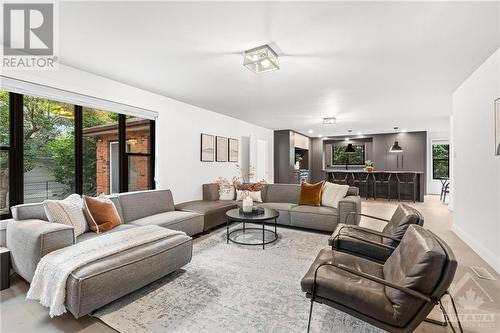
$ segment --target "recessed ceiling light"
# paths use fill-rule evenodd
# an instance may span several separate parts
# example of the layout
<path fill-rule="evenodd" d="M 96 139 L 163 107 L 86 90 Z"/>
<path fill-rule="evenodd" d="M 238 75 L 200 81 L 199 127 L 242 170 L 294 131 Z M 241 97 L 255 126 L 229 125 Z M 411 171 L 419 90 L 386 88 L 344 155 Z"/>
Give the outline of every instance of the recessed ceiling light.
<path fill-rule="evenodd" d="M 311 128 L 309 131 L 308 129 L 308 133 L 311 134 L 314 132 Z"/>
<path fill-rule="evenodd" d="M 358 132 L 357 135 L 362 136 L 362 132 Z"/>
<path fill-rule="evenodd" d="M 336 118 L 334 117 L 327 117 L 323 118 L 323 124 L 336 124 Z"/>
<path fill-rule="evenodd" d="M 401 132 L 404 133 L 408 131 L 406 129 L 402 129 Z"/>
<path fill-rule="evenodd" d="M 318 134 L 318 137 L 321 138 L 323 137 L 322 134 Z"/>
<path fill-rule="evenodd" d="M 279 69 L 278 55 L 268 44 L 244 51 L 244 66 L 246 67 L 255 73 L 261 73 L 265 72 Z"/>

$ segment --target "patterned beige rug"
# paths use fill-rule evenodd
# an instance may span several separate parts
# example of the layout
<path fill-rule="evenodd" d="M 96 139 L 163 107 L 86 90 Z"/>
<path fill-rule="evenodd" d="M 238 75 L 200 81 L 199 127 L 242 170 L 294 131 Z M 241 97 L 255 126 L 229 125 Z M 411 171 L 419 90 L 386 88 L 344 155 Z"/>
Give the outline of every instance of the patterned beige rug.
<path fill-rule="evenodd" d="M 121 333 L 166 332 L 287 332 L 306 332 L 310 301 L 305 298 L 300 288 L 300 281 L 321 248 L 327 246 L 327 235 L 278 227 L 279 240 L 267 246 L 265 250 L 258 246 L 242 246 L 234 244 L 226 244 L 225 229 L 220 229 L 195 240 L 192 262 L 183 269 L 114 302 L 98 311 L 93 315 Z M 381 332 L 377 328 L 341 312 L 323 305 L 315 304 L 311 332 Z M 260 232 L 254 237 L 262 237 Z"/>

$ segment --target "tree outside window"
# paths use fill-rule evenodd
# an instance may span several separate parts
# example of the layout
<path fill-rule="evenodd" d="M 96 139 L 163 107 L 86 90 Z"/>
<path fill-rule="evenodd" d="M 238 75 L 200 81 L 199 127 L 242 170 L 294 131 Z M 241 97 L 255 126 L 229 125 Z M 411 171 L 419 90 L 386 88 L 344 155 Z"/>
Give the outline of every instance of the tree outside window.
<path fill-rule="evenodd" d="M 337 145 L 333 146 L 333 165 L 346 165 L 348 157 L 349 159 L 349 165 L 365 165 L 365 144 L 353 144 L 353 148 L 355 149 L 355 153 L 349 154 L 345 154 L 346 145 Z"/>
<path fill-rule="evenodd" d="M 433 179 L 449 179 L 449 144 L 433 144 L 432 147 L 433 171 Z"/>

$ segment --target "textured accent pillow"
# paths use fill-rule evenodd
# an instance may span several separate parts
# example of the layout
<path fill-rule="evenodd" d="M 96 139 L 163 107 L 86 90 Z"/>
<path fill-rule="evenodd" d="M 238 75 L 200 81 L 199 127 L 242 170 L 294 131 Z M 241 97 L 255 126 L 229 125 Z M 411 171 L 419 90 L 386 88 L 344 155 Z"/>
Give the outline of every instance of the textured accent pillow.
<path fill-rule="evenodd" d="M 322 193 L 321 204 L 323 206 L 338 208 L 339 203 L 346 195 L 349 189 L 349 185 L 341 185 L 328 182 L 325 182 Z"/>
<path fill-rule="evenodd" d="M 72 194 L 63 200 L 47 200 L 43 201 L 43 206 L 49 222 L 65 224 L 73 227 L 75 236 L 76 237 L 88 231 L 87 223 L 82 209 L 83 207 L 83 201 L 79 194 Z"/>
<path fill-rule="evenodd" d="M 301 189 L 300 194 L 299 205 L 317 206 L 321 206 L 321 197 L 322 189 L 324 184 L 324 180 L 315 184 L 310 184 L 306 182 L 301 182 Z"/>
<path fill-rule="evenodd" d="M 102 193 L 98 198 L 83 196 L 83 209 L 89 227 L 93 232 L 100 233 L 108 231 L 121 224 L 121 220 L 117 210 L 113 202 Z"/>
<path fill-rule="evenodd" d="M 234 200 L 235 194 L 235 190 L 233 186 L 224 188 L 219 187 L 219 200 Z"/>
<path fill-rule="evenodd" d="M 253 202 L 257 202 L 262 203 L 261 191 L 249 191 L 237 190 L 237 196 L 236 200 L 239 201 L 243 200 L 243 193 L 246 192 L 248 193 Z"/>

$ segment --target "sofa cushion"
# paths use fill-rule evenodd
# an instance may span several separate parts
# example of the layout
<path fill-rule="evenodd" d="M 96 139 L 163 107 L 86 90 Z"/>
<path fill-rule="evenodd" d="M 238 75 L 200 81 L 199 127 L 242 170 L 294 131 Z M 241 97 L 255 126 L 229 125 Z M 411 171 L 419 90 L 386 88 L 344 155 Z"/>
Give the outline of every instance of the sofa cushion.
<path fill-rule="evenodd" d="M 338 208 L 339 203 L 346 195 L 349 189 L 349 185 L 341 185 L 328 182 L 325 182 L 322 193 L 321 198 L 321 205 L 327 207 Z"/>
<path fill-rule="evenodd" d="M 287 203 L 265 202 L 266 203 L 262 203 L 258 204 L 259 207 L 275 209 L 279 212 L 279 215 L 277 219 L 277 223 L 283 225 L 291 225 L 290 215 L 290 211 L 295 207 L 298 206 L 295 204 Z"/>
<path fill-rule="evenodd" d="M 300 192 L 300 185 L 292 184 L 269 184 L 265 187 L 266 189 L 263 198 L 265 202 L 270 202 L 289 203 L 298 204 L 299 200 Z"/>
<path fill-rule="evenodd" d="M 83 211 L 87 220 L 88 226 L 91 231 L 98 233 L 106 232 L 121 224 L 121 218 L 114 203 L 108 198 L 102 194 L 96 198 L 85 196 L 83 196 Z"/>
<path fill-rule="evenodd" d="M 393 323 L 395 320 L 393 316 L 393 310 L 391 302 L 387 299 L 383 285 L 355 275 L 346 272 L 331 266 L 324 266 L 318 269 L 315 292 L 317 297 L 321 297 L 344 305 L 354 310 L 357 310 L 369 316 L 388 323 Z M 321 250 L 301 282 L 302 291 L 312 294 L 315 271 L 319 265 L 328 262 L 333 262 L 340 265 L 345 265 L 358 271 L 370 274 L 383 279 L 382 265 L 371 261 L 341 252 L 335 252 L 328 248 Z"/>
<path fill-rule="evenodd" d="M 176 210 L 195 212 L 201 214 L 206 214 L 217 210 L 226 209 L 228 210 L 237 207 L 236 201 L 209 201 L 200 200 L 196 201 L 192 201 L 179 204 L 175 206 Z"/>
<path fill-rule="evenodd" d="M 156 225 L 170 229 L 183 231 L 189 235 L 193 235 L 199 233 L 203 231 L 203 218 L 201 214 L 192 212 L 180 211 L 171 211 L 173 212 L 168 212 L 156 214 L 129 222 L 129 224 L 138 226 L 151 225 Z"/>
<path fill-rule="evenodd" d="M 170 190 L 151 190 L 149 191 L 141 191 L 124 193 L 118 194 L 120 201 L 124 222 L 128 222 L 152 215 L 170 211 L 174 211 L 174 206 L 172 194 Z"/>
<path fill-rule="evenodd" d="M 320 207 L 300 205 L 293 208 L 290 212 L 291 221 L 291 225 L 293 226 L 311 229 L 333 232 L 336 227 L 338 223 L 337 209 L 329 207 Z"/>
<path fill-rule="evenodd" d="M 226 212 L 229 210 L 237 207 L 236 201 L 216 201 L 198 200 L 183 203 L 176 205 L 176 210 L 186 211 L 190 212 L 194 212 L 203 215 L 203 231 L 209 230 L 213 228 L 226 222 Z"/>
<path fill-rule="evenodd" d="M 322 190 L 324 185 L 324 181 L 322 181 L 314 184 L 310 184 L 306 182 L 302 182 L 300 190 L 299 205 L 321 206 L 321 198 Z"/>
<path fill-rule="evenodd" d="M 136 226 L 129 224 L 121 224 L 116 227 L 108 231 L 104 232 L 98 234 L 94 232 L 87 232 L 77 237 L 76 240 L 77 243 L 90 239 L 101 236 L 102 235 L 119 231 L 131 228 L 135 228 Z"/>
<path fill-rule="evenodd" d="M 11 207 L 12 215 L 15 220 L 24 220 L 31 219 L 48 221 L 44 208 L 42 203 L 33 203 L 31 204 L 24 204 L 18 205 Z"/>
<path fill-rule="evenodd" d="M 83 201 L 79 194 L 72 194 L 62 200 L 43 200 L 43 206 L 48 220 L 53 223 L 58 223 L 73 226 L 76 237 L 88 231 L 89 229 L 86 219 L 83 212 Z"/>

